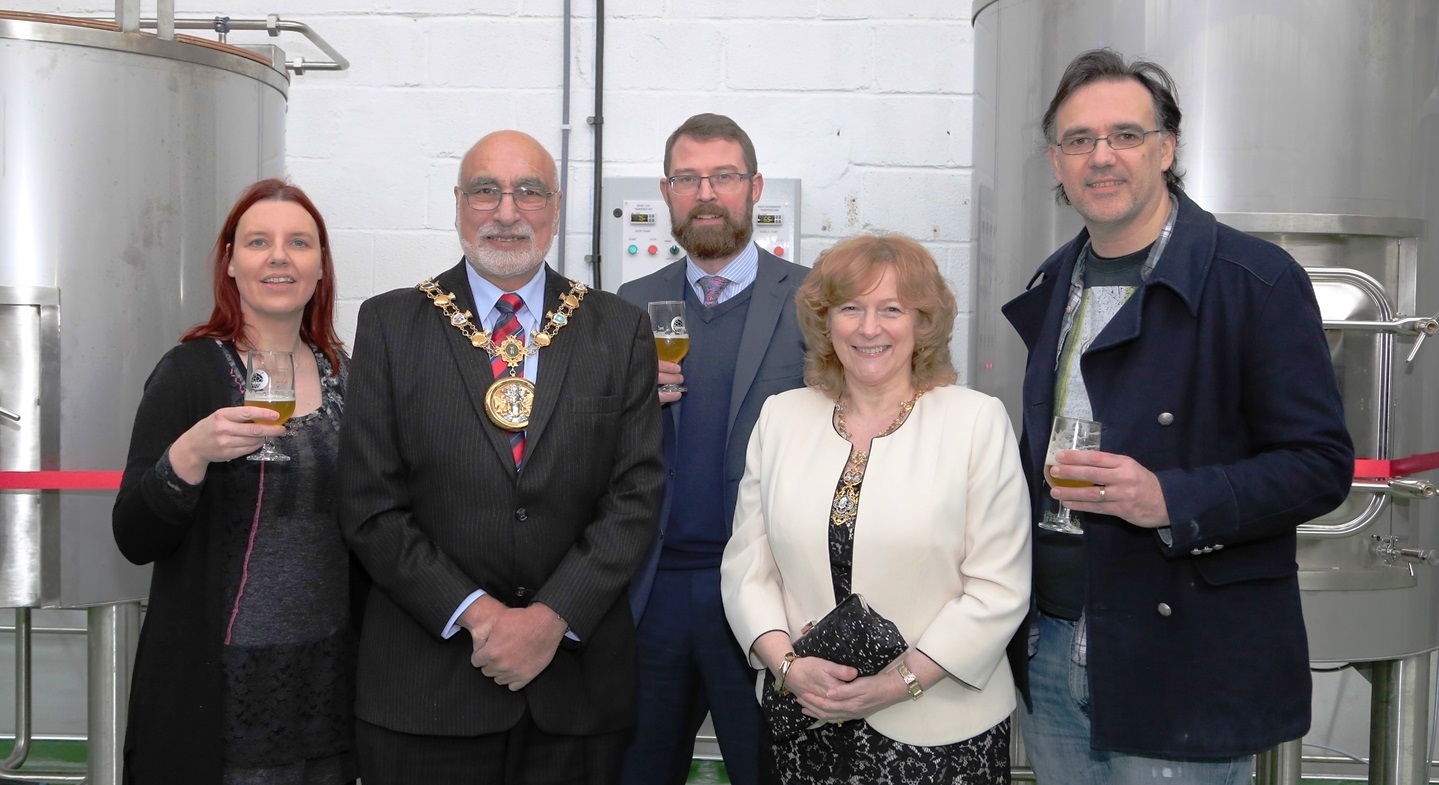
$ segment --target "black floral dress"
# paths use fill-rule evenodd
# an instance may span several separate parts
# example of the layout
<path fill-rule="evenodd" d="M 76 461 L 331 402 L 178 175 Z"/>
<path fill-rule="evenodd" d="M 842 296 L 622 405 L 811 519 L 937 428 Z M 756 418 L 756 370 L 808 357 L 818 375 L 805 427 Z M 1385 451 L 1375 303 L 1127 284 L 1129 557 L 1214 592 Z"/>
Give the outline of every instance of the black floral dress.
<path fill-rule="evenodd" d="M 990 729 L 974 737 L 947 745 L 917 746 L 896 741 L 876 731 L 863 719 L 824 724 L 771 745 L 782 785 L 1007 785 L 1010 781 L 1009 751 L 1010 723 L 1008 717 Z M 848 460 L 837 485 L 830 512 L 829 547 L 832 584 L 836 605 L 850 595 L 855 523 L 863 478 L 868 462 L 868 454 L 852 446 Z M 885 434 L 902 426 L 904 420 L 897 420 Z"/>

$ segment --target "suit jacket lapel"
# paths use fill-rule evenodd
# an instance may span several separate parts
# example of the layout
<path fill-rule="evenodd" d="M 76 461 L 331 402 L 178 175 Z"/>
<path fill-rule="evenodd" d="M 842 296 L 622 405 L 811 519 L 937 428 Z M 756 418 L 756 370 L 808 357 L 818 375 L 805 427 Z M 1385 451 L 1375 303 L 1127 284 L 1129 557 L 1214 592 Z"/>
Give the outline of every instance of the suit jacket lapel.
<path fill-rule="evenodd" d="M 485 401 L 487 390 L 494 380 L 489 354 L 483 349 L 473 346 L 460 330 L 450 324 L 443 324 L 445 342 L 453 355 L 477 417 L 488 423 Z M 464 259 L 457 266 L 439 275 L 437 281 L 443 290 L 453 294 L 456 307 L 478 327 L 482 327 L 481 316 L 490 306 L 478 307 L 469 284 Z M 513 462 L 506 433 L 497 427 L 485 428 L 487 436 L 500 457 L 512 466 Z M 436 308 L 435 320 L 444 321 Z"/>
<path fill-rule="evenodd" d="M 571 325 L 559 329 L 550 345 L 540 350 L 538 378 L 532 380 L 537 388 L 530 416 L 530 423 L 526 431 L 526 453 L 535 449 L 557 405 L 577 342 L 568 332 L 576 328 Z M 542 328 L 547 321 L 545 314 L 557 310 L 563 295 L 569 291 L 570 281 L 546 265 L 546 276 L 544 302 L 534 309 L 540 315 L 539 323 Z M 585 320 L 585 307 L 583 303 L 574 311 L 574 321 Z M 504 451 L 509 455 L 507 443 Z M 527 336 L 527 344 L 532 340 Z"/>
<path fill-rule="evenodd" d="M 772 338 L 789 292 L 779 285 L 789 273 L 770 259 L 767 253 L 761 250 L 757 273 L 739 346 L 734 375 L 726 434 L 728 436 L 757 373 Z"/>

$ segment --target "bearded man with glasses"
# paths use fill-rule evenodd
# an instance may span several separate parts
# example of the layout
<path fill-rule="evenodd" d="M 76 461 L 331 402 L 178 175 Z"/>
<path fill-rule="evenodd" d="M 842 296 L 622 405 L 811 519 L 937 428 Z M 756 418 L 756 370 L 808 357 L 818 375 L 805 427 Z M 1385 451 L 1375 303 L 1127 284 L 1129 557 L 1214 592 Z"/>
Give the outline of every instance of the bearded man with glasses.
<path fill-rule="evenodd" d="M 1034 528 L 1034 610 L 1011 652 L 1011 665 L 1027 706 L 1020 714 L 1024 745 L 1041 784 L 1233 785 L 1250 781 L 1254 753 L 1304 735 L 1310 724 L 1311 685 L 1296 566 L 1296 527 L 1340 505 L 1352 480 L 1353 453 L 1316 297 L 1305 271 L 1282 249 L 1219 223 L 1186 195 L 1177 162 L 1181 118 L 1172 78 L 1160 66 L 1103 49 L 1083 53 L 1067 67 L 1042 122 L 1059 201 L 1074 206 L 1086 228 L 1042 264 L 1027 290 L 1002 309 L 1029 349 L 1023 391 L 1021 452 L 1036 514 L 1062 505 L 1084 515 L 1082 535 Z M 1042 477 L 1052 418 L 1060 415 L 1103 423 L 1103 449 L 1059 451 L 1052 489 Z"/>
<path fill-rule="evenodd" d="M 795 312 L 795 291 L 810 271 L 759 248 L 753 241 L 753 207 L 764 189 L 752 140 L 729 116 L 701 113 L 685 121 L 667 140 L 660 190 L 670 210 L 673 235 L 688 256 L 620 288 L 619 295 L 642 308 L 650 301 L 685 300 L 690 349 L 682 364 L 658 362 L 657 382 L 686 385 L 687 393 L 658 392 L 656 405 L 662 409 L 665 459 L 669 474 L 658 539 L 630 589 L 641 654 L 641 699 L 635 739 L 625 757 L 624 782 L 628 785 L 683 785 L 689 774 L 696 732 L 710 713 L 731 784 L 750 785 L 758 781 L 761 721 L 755 691 L 755 672 L 730 630 L 720 596 L 720 561 L 729 536 L 750 435 L 763 403 L 770 395 L 803 385 L 804 347 Z"/>

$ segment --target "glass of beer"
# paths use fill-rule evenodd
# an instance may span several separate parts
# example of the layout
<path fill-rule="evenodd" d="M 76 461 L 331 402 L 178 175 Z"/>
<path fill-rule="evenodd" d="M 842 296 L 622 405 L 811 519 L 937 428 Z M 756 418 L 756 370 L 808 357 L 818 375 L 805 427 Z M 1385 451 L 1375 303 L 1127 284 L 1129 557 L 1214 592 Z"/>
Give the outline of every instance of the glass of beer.
<path fill-rule="evenodd" d="M 1054 418 L 1046 456 L 1044 474 L 1049 484 L 1054 487 L 1076 488 L 1093 486 L 1092 482 L 1051 476 L 1051 468 L 1057 464 L 1056 453 L 1062 450 L 1100 450 L 1101 423 L 1092 421 L 1058 416 Z M 1058 511 L 1047 510 L 1038 525 L 1043 529 L 1070 534 L 1082 534 L 1083 530 L 1078 519 L 1070 509 L 1060 504 Z"/>
<path fill-rule="evenodd" d="M 253 421 L 267 425 L 282 425 L 293 415 L 296 405 L 294 360 L 292 351 L 249 351 L 247 359 L 247 370 L 244 398 L 245 405 L 259 407 L 275 411 L 280 415 L 277 421 Z M 266 438 L 261 449 L 247 456 L 248 461 L 289 461 L 290 457 L 278 451 L 270 438 Z"/>
<path fill-rule="evenodd" d="M 689 345 L 689 339 L 685 322 L 684 301 L 658 301 L 647 304 L 652 325 L 659 361 L 679 363 L 687 353 Z M 683 393 L 687 390 L 680 384 L 664 384 L 659 386 L 659 392 Z"/>

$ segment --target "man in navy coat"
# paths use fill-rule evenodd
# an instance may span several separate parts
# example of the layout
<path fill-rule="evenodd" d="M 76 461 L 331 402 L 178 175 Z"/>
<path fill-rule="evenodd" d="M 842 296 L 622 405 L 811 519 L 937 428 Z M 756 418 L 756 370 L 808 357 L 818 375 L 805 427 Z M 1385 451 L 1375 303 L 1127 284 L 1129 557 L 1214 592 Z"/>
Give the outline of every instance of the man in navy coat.
<path fill-rule="evenodd" d="M 1042 264 L 1027 290 L 1003 309 L 1028 347 L 1021 445 L 1037 514 L 1063 504 L 1083 522 L 1083 535 L 1035 529 L 1035 615 L 1012 663 L 1027 701 L 1020 718 L 1027 752 L 1041 783 L 1203 783 L 1248 783 L 1255 752 L 1303 735 L 1310 724 L 1311 685 L 1296 566 L 1296 527 L 1340 504 L 1352 479 L 1353 453 L 1320 314 L 1307 274 L 1285 251 L 1219 223 L 1185 195 L 1175 157 L 1181 117 L 1172 80 L 1162 67 L 1105 50 L 1083 53 L 1070 64 L 1042 122 L 1060 201 L 1074 206 L 1086 228 Z M 1057 414 L 1102 422 L 1101 451 L 1060 451 L 1053 476 L 1093 485 L 1050 489 L 1042 475 L 1052 418 Z"/>
<path fill-rule="evenodd" d="M 803 343 L 795 315 L 795 292 L 809 269 L 780 259 L 752 242 L 752 211 L 764 188 L 753 145 L 747 133 L 728 116 L 701 113 L 685 121 L 667 140 L 661 192 L 670 210 L 675 239 L 687 250 L 687 257 L 620 288 L 620 296 L 643 308 L 651 301 L 685 301 L 691 349 L 682 364 L 658 362 L 658 383 L 684 383 L 687 393 L 660 393 L 668 483 L 661 515 L 659 537 L 630 590 L 640 656 L 640 706 L 635 738 L 627 753 L 623 772 L 626 785 L 682 785 L 688 778 L 695 735 L 709 711 L 731 783 L 747 785 L 757 782 L 761 724 L 755 692 L 755 673 L 729 629 L 720 596 L 719 564 L 729 534 L 749 438 L 764 401 L 771 395 L 803 385 Z"/>

